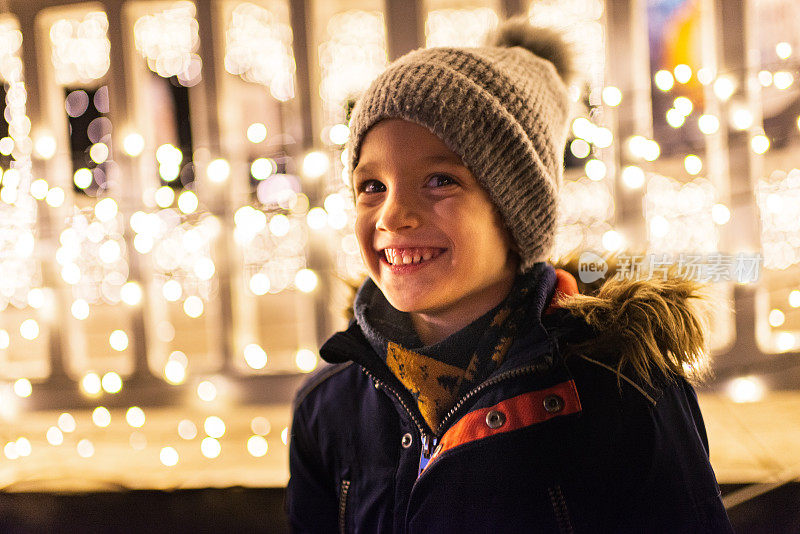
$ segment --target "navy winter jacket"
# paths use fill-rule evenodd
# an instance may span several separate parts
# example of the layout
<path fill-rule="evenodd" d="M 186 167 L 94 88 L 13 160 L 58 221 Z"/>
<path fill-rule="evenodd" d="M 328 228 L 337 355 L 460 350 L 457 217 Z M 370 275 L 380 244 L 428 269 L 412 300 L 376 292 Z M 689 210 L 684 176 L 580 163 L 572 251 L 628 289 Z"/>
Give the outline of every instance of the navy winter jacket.
<path fill-rule="evenodd" d="M 732 532 L 709 460 L 705 428 L 693 388 L 683 378 L 656 380 L 655 386 L 618 372 L 608 354 L 569 350 L 570 342 L 587 336 L 587 328 L 563 310 L 543 314 L 555 290 L 555 276 L 551 267 L 538 284 L 542 321 L 513 343 L 501 368 L 462 398 L 445 419 L 442 434 L 436 437 L 426 425 L 413 398 L 374 351 L 354 321 L 346 331 L 335 334 L 321 349 L 322 357 L 331 364 L 312 375 L 296 397 L 290 447 L 290 479 L 287 491 L 287 511 L 295 532 L 372 532 L 376 533 L 457 532 Z M 421 458 L 431 457 L 420 475 Z"/>

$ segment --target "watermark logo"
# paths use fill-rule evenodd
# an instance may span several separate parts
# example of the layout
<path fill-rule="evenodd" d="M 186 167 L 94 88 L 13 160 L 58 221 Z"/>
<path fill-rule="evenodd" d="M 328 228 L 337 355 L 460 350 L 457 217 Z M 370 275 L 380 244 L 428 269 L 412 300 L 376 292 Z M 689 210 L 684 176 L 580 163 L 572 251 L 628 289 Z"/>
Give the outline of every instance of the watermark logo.
<path fill-rule="evenodd" d="M 760 276 L 763 258 L 760 254 L 751 254 L 741 253 L 734 255 L 716 252 L 707 254 L 697 254 L 681 253 L 677 255 L 663 254 L 648 254 L 638 255 L 620 254 L 615 257 L 616 265 L 613 275 L 618 278 L 631 280 L 636 279 L 660 279 L 665 280 L 670 276 L 676 276 L 704 283 L 713 282 L 735 282 L 744 284 L 757 282 Z M 608 263 L 599 255 L 590 251 L 585 251 L 580 256 L 578 262 L 578 277 L 584 283 L 591 283 L 605 277 L 609 270 Z"/>
<path fill-rule="evenodd" d="M 580 256 L 578 262 L 578 274 L 581 282 L 588 284 L 596 281 L 604 277 L 608 271 L 608 264 L 602 257 L 595 253 L 590 251 L 585 251 Z"/>

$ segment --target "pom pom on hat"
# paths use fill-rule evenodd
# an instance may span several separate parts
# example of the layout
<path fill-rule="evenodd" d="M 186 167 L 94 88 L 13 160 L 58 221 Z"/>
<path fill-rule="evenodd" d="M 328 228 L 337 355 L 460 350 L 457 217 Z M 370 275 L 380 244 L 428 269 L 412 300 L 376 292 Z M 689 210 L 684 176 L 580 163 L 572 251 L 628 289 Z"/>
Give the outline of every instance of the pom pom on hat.
<path fill-rule="evenodd" d="M 573 54 L 570 46 L 559 32 L 550 28 L 532 26 L 526 17 L 515 17 L 504 22 L 488 37 L 487 42 L 488 46 L 509 47 L 519 46 L 526 49 L 535 55 L 552 63 L 565 85 L 569 84 L 575 76 Z"/>

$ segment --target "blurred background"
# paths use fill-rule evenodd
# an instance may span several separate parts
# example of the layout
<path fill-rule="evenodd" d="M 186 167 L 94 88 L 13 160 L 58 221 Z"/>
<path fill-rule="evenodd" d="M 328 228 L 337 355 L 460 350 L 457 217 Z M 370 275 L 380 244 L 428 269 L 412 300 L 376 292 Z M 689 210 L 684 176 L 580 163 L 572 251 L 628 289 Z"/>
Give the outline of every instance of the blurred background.
<path fill-rule="evenodd" d="M 419 46 L 475 46 L 506 16 L 527 14 L 535 24 L 557 27 L 574 43 L 582 79 L 570 88 L 575 104 L 554 262 L 566 263 L 591 250 L 614 266 L 677 264 L 709 282 L 718 301 L 711 326 L 714 378 L 699 390 L 715 468 L 734 526 L 746 532 L 800 532 L 800 229 L 800 4 L 795 0 L 268 0 L 128 1 L 0 0 L 0 487 L 0 530 L 13 531 L 286 530 L 281 501 L 288 476 L 287 445 L 293 392 L 319 363 L 316 349 L 331 333 L 346 326 L 351 284 L 363 278 L 342 154 L 352 102 L 389 61 Z"/>

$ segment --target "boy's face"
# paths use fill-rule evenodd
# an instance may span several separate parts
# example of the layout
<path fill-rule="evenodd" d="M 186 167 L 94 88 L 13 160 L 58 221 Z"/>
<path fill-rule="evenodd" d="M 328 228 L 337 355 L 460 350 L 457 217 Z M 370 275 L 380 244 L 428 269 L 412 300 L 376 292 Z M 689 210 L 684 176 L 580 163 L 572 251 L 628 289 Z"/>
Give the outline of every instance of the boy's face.
<path fill-rule="evenodd" d="M 372 127 L 363 140 L 359 162 L 353 173 L 356 202 L 356 232 L 362 256 L 371 277 L 392 305 L 400 311 L 453 317 L 474 315 L 476 310 L 488 311 L 505 297 L 516 272 L 519 259 L 511 250 L 511 239 L 487 193 L 457 155 L 447 148 L 441 140 L 424 127 L 399 119 L 383 120 Z"/>

